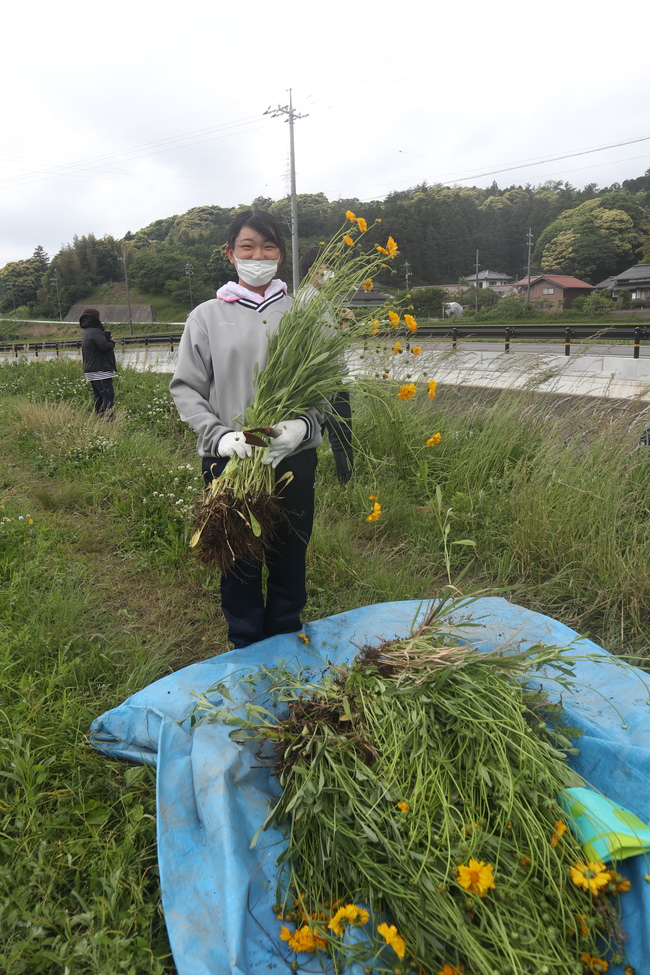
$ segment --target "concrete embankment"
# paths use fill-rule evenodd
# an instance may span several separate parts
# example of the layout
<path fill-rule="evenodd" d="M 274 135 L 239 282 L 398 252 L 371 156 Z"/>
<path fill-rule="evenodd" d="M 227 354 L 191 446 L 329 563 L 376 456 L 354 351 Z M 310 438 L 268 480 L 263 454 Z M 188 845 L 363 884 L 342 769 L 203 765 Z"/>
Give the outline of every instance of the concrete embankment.
<path fill-rule="evenodd" d="M 522 350 L 516 346 L 506 353 L 487 343 L 473 343 L 451 351 L 448 343 L 422 342 L 422 354 L 415 356 L 407 348 L 400 355 L 393 355 L 391 345 L 368 354 L 360 352 L 349 357 L 352 374 L 388 375 L 392 378 L 413 381 L 424 378 L 434 378 L 441 384 L 463 385 L 487 388 L 533 388 L 560 395 L 605 396 L 615 399 L 637 399 L 650 402 L 650 350 L 643 348 L 641 358 L 633 359 L 631 349 L 615 346 L 598 346 L 566 356 L 557 352 L 558 346 L 539 346 Z M 120 366 L 172 374 L 177 360 L 177 351 L 158 347 L 129 349 L 116 355 Z M 57 352 L 49 350 L 17 357 L 9 353 L 2 354 L 0 361 L 47 361 L 57 358 Z M 58 356 L 81 360 L 78 351 L 61 351 Z"/>

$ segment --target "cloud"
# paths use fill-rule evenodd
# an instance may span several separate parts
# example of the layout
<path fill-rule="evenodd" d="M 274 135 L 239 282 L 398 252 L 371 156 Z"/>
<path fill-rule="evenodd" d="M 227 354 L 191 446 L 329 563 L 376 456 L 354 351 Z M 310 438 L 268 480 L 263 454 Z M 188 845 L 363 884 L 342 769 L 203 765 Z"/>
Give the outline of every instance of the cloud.
<path fill-rule="evenodd" d="M 286 104 L 292 86 L 295 110 L 303 116 L 295 125 L 297 191 L 323 192 L 329 197 L 379 198 L 421 182 L 504 186 L 563 178 L 579 186 L 594 182 L 601 186 L 642 174 L 650 165 L 650 141 L 573 157 L 573 152 L 648 136 L 645 67 L 641 57 L 613 70 L 601 20 L 579 0 L 550 0 L 544 10 L 527 10 L 510 0 L 489 15 L 481 4 L 459 8 L 376 2 L 369 17 L 367 8 L 337 0 L 314 14 L 292 0 L 280 12 L 259 0 L 233 10 L 196 0 L 166 15 L 163 8 L 115 0 L 108 9 L 68 0 L 54 6 L 39 0 L 25 8 L 12 4 L 5 14 L 0 82 L 3 90 L 3 147 L 0 156 L 0 263 L 28 257 L 39 242 L 52 255 L 78 233 L 123 235 L 155 220 L 205 203 L 231 207 L 260 195 L 281 198 L 288 190 L 289 128 L 285 120 L 263 114 L 268 107 Z M 650 10 L 642 0 L 631 0 L 627 10 L 641 34 Z"/>

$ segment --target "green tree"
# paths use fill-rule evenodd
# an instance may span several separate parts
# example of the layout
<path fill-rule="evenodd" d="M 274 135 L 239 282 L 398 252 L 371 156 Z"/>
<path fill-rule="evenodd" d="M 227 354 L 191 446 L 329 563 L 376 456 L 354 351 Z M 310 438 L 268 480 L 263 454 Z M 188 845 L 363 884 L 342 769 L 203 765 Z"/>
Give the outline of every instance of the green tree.
<path fill-rule="evenodd" d="M 0 307 L 4 312 L 36 301 L 38 290 L 41 284 L 42 272 L 37 260 L 32 258 L 27 260 L 12 262 L 5 265 L 0 271 L 0 286 L 2 290 L 2 296 L 0 300 Z"/>
<path fill-rule="evenodd" d="M 207 264 L 207 272 L 208 278 L 213 284 L 216 289 L 231 280 L 236 281 L 238 277 L 234 267 L 228 259 L 222 246 L 213 249 L 212 253 Z"/>
<path fill-rule="evenodd" d="M 631 263 L 635 248 L 640 243 L 639 210 L 633 201 L 619 200 L 619 193 L 608 197 L 589 200 L 570 210 L 565 211 L 549 225 L 539 239 L 533 257 L 547 273 L 558 273 L 571 274 L 594 283 L 611 274 L 618 273 Z M 604 205 L 603 199 L 614 208 Z M 622 202 L 626 207 L 614 205 Z"/>
<path fill-rule="evenodd" d="M 429 287 L 420 288 L 408 293 L 412 296 L 408 300 L 413 308 L 415 316 L 420 315 L 430 317 L 442 317 L 442 306 L 450 300 L 448 292 L 442 288 L 433 286 Z"/>
<path fill-rule="evenodd" d="M 171 280 L 183 279 L 187 254 L 176 248 L 162 246 L 148 249 L 139 252 L 130 268 L 130 277 L 140 290 L 152 294 L 164 294 L 167 283 Z"/>

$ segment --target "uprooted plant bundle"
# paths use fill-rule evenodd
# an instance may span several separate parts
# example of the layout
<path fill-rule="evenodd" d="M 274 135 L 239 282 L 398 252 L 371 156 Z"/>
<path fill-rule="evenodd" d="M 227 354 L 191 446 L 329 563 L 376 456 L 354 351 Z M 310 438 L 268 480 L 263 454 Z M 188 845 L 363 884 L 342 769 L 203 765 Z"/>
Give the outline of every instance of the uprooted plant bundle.
<path fill-rule="evenodd" d="M 190 542 L 203 560 L 217 564 L 223 572 L 237 572 L 238 565 L 257 561 L 272 544 L 278 513 L 277 496 L 282 492 L 282 479 L 276 483 L 274 471 L 263 460 L 269 438 L 274 435 L 276 425 L 319 407 L 342 387 L 348 378 L 345 355 L 352 344 L 379 328 L 368 321 L 377 312 L 347 316 L 342 326 L 342 312 L 353 294 L 362 288 L 373 289 L 372 276 L 397 255 L 397 243 L 389 237 L 385 246 L 376 245 L 364 250 L 364 236 L 368 231 L 365 220 L 348 212 L 348 225 L 322 246 L 315 267 L 315 275 L 322 272 L 318 288 L 298 292 L 296 299 L 269 340 L 267 362 L 255 372 L 253 400 L 244 417 L 236 418 L 246 429 L 246 439 L 253 447 L 252 458 L 231 458 L 220 477 L 214 479 L 195 511 L 195 531 Z M 418 327 L 411 315 L 407 316 L 412 330 Z M 391 312 L 394 318 L 399 319 L 398 312 Z"/>
<path fill-rule="evenodd" d="M 251 704 L 245 719 L 209 705 L 209 697 L 202 697 L 198 711 L 239 726 L 230 735 L 238 741 L 258 740 L 267 759 L 272 748 L 274 770 L 284 790 L 262 826 L 288 828 L 288 843 L 278 859 L 277 935 L 295 969 L 302 952 L 313 952 L 327 971 L 342 972 L 354 961 L 366 971 L 439 975 L 591 975 L 608 970 L 608 959 L 623 960 L 624 938 L 619 919 L 618 895 L 631 886 L 616 870 L 587 859 L 558 802 L 558 795 L 570 785 L 583 784 L 567 765 L 573 731 L 562 726 L 562 707 L 547 700 L 530 682 L 539 667 L 555 668 L 560 682 L 567 682 L 572 658 L 566 648 L 538 646 L 519 652 L 480 652 L 476 646 L 464 645 L 431 616 L 411 638 L 361 650 L 351 667 L 332 667 L 322 678 L 281 668 L 260 675 L 271 682 L 270 709 Z"/>

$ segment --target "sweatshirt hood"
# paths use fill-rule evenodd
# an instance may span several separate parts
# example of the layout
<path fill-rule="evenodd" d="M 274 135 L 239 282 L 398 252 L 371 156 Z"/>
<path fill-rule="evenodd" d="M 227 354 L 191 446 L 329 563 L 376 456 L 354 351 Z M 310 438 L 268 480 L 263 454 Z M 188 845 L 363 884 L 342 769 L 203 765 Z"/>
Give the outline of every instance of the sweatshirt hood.
<path fill-rule="evenodd" d="M 216 297 L 226 301 L 234 302 L 242 298 L 255 301 L 253 302 L 260 304 L 268 298 L 279 292 L 287 294 L 287 286 L 281 279 L 273 279 L 267 286 L 264 295 L 260 295 L 237 283 L 232 281 L 228 282 L 217 290 Z"/>
<path fill-rule="evenodd" d="M 79 324 L 82 329 L 89 328 L 98 328 L 104 331 L 104 328 L 99 318 L 92 314 L 87 313 L 80 315 Z"/>

